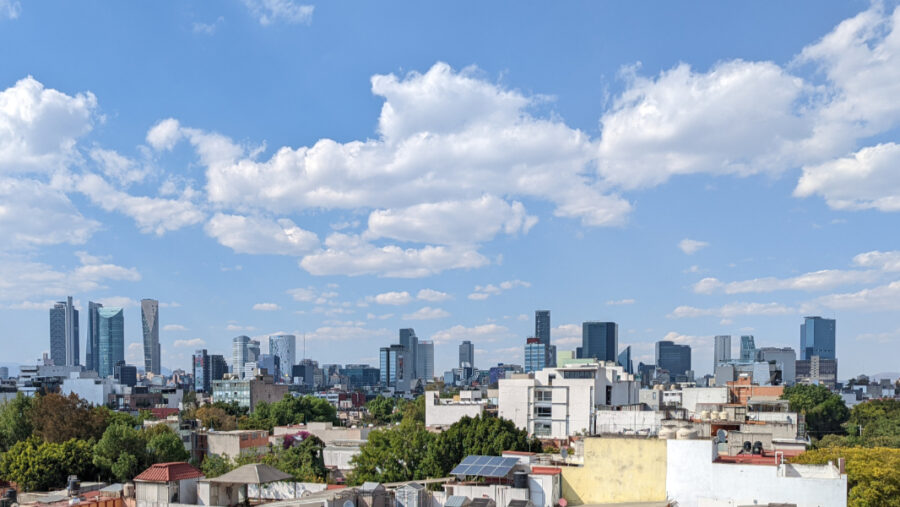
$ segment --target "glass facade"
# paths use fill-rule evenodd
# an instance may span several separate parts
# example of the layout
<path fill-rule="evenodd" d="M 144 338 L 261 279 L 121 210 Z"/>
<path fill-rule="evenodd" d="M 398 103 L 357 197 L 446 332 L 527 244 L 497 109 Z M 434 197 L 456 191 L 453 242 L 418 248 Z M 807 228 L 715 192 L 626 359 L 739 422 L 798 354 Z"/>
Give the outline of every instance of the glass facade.
<path fill-rule="evenodd" d="M 122 308 L 112 307 L 104 307 L 97 310 L 98 319 L 99 351 L 98 373 L 101 378 L 114 375 L 116 364 L 124 360 L 124 312 Z"/>
<path fill-rule="evenodd" d="M 631 346 L 627 346 L 618 356 L 617 363 L 624 368 L 625 372 L 630 374 L 634 373 L 632 361 L 631 356 Z"/>
<path fill-rule="evenodd" d="M 525 364 L 524 369 L 525 373 L 529 373 L 541 370 L 547 366 L 546 362 L 547 356 L 547 345 L 543 343 L 539 342 L 537 338 L 530 338 L 525 346 Z"/>
<path fill-rule="evenodd" d="M 287 383 L 291 383 L 292 367 L 296 362 L 295 358 L 296 354 L 296 335 L 284 334 L 282 335 L 275 335 L 269 336 L 269 354 L 278 358 L 278 363 L 276 368 L 275 377 L 278 382 Z"/>
<path fill-rule="evenodd" d="M 161 369 L 160 358 L 159 330 L 158 301 L 151 299 L 141 299 L 141 305 L 143 336 L 143 347 L 145 368 L 145 372 L 156 374 L 160 374 Z"/>
<path fill-rule="evenodd" d="M 581 354 L 578 358 L 593 358 L 599 361 L 616 361 L 618 353 L 618 325 L 614 322 L 583 322 L 583 328 Z"/>
<path fill-rule="evenodd" d="M 50 357 L 56 366 L 75 366 L 80 364 L 79 333 L 79 312 L 74 308 L 72 297 L 68 296 L 66 301 L 57 302 L 50 310 Z"/>
<path fill-rule="evenodd" d="M 88 309 L 88 325 L 86 349 L 86 370 L 99 372 L 99 320 L 98 310 L 104 305 L 94 302 L 89 302 Z"/>
<path fill-rule="evenodd" d="M 754 337 L 751 335 L 741 336 L 741 353 L 740 357 L 741 361 L 754 361 L 756 356 L 756 350 Z"/>
<path fill-rule="evenodd" d="M 686 375 L 691 368 L 691 348 L 687 345 L 678 345 L 670 341 L 659 341 L 656 345 L 656 364 L 658 368 L 668 371 L 672 375 Z"/>
<path fill-rule="evenodd" d="M 540 342 L 545 344 L 550 345 L 550 310 L 537 310 L 535 313 L 535 332 L 534 336 L 540 340 Z"/>
<path fill-rule="evenodd" d="M 474 345 L 470 341 L 466 340 L 461 343 L 459 347 L 459 367 L 474 367 Z"/>
<path fill-rule="evenodd" d="M 817 316 L 805 317 L 804 323 L 801 326 L 800 355 L 802 360 L 809 360 L 814 356 L 818 356 L 823 359 L 836 359 L 836 321 L 833 319 L 827 319 Z"/>
<path fill-rule="evenodd" d="M 233 338 L 233 354 L 232 373 L 236 374 L 243 378 L 243 371 L 244 365 L 248 360 L 248 350 L 250 342 L 250 338 L 244 335 Z"/>

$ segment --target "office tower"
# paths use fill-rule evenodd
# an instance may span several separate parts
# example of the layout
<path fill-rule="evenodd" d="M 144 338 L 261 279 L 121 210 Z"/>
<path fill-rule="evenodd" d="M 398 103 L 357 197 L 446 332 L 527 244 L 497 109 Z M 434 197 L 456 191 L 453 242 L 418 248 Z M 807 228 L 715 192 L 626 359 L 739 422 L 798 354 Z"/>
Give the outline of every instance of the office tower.
<path fill-rule="evenodd" d="M 634 373 L 633 369 L 633 365 L 631 357 L 631 346 L 627 346 L 617 357 L 617 363 L 624 368 L 625 372 L 630 374 Z"/>
<path fill-rule="evenodd" d="M 295 335 L 286 334 L 269 336 L 269 354 L 278 358 L 278 363 L 276 368 L 276 372 L 272 372 L 278 382 L 290 383 L 292 372 L 292 367 L 295 363 L 296 339 Z"/>
<path fill-rule="evenodd" d="M 221 380 L 227 371 L 227 364 L 224 359 L 224 356 L 215 354 L 209 355 L 206 349 L 197 349 L 193 357 L 193 371 L 195 383 L 195 390 L 200 392 L 211 393 L 211 389 L 212 381 Z"/>
<path fill-rule="evenodd" d="M 56 366 L 76 366 L 80 364 L 79 338 L 79 321 L 78 312 L 73 305 L 72 297 L 70 296 L 64 301 L 57 302 L 50 311 L 50 358 Z"/>
<path fill-rule="evenodd" d="M 233 338 L 233 354 L 232 373 L 238 375 L 240 378 L 244 378 L 243 371 L 244 365 L 248 360 L 248 351 L 250 342 L 250 338 L 244 335 Z"/>
<path fill-rule="evenodd" d="M 103 307 L 101 303 L 89 302 L 88 311 L 88 330 L 86 334 L 87 339 L 85 348 L 86 354 L 85 366 L 86 370 L 99 372 L 99 321 L 98 310 Z"/>
<path fill-rule="evenodd" d="M 260 355 L 260 342 L 257 340 L 249 340 L 247 347 L 247 354 L 245 362 L 255 362 L 259 359 Z"/>
<path fill-rule="evenodd" d="M 796 354 L 793 348 L 787 347 L 781 348 L 771 347 L 757 348 L 757 360 L 764 362 L 774 363 L 777 370 L 781 371 L 781 380 L 783 385 L 789 386 L 795 384 L 796 374 Z"/>
<path fill-rule="evenodd" d="M 409 366 L 412 378 L 421 378 L 422 376 L 421 372 L 416 371 L 416 368 L 418 361 L 417 357 L 418 339 L 413 328 L 399 329 L 399 344 L 407 349 L 407 355 L 406 359 L 412 363 Z"/>
<path fill-rule="evenodd" d="M 474 345 L 470 341 L 466 340 L 460 344 L 459 349 L 459 367 L 461 368 L 465 367 L 474 368 Z"/>
<path fill-rule="evenodd" d="M 795 382 L 798 384 L 823 384 L 830 389 L 834 389 L 837 381 L 837 375 L 838 367 L 836 359 L 827 359 L 814 355 L 808 359 L 797 360 L 795 364 L 796 372 L 796 377 Z"/>
<path fill-rule="evenodd" d="M 133 388 L 137 382 L 137 368 L 134 366 L 126 365 L 124 361 L 118 361 L 114 368 L 114 377 L 119 383 Z"/>
<path fill-rule="evenodd" d="M 209 355 L 210 363 L 210 382 L 223 379 L 226 373 L 228 373 L 228 365 L 222 354 Z"/>
<path fill-rule="evenodd" d="M 818 356 L 822 359 L 836 359 L 836 321 L 833 319 L 827 319 L 817 316 L 810 316 L 805 318 L 804 322 L 801 326 L 800 351 L 801 359 L 808 360 L 814 356 Z"/>
<path fill-rule="evenodd" d="M 153 299 L 141 299 L 141 307 L 143 334 L 143 347 L 144 355 L 145 373 L 160 374 L 160 355 L 159 330 L 158 301 Z"/>
<path fill-rule="evenodd" d="M 541 342 L 539 338 L 535 337 L 526 338 L 524 369 L 525 373 L 529 373 L 541 370 L 548 366 L 546 362 L 547 356 L 547 344 Z"/>
<path fill-rule="evenodd" d="M 535 337 L 539 339 L 542 344 L 550 345 L 550 310 L 537 310 L 535 313 Z"/>
<path fill-rule="evenodd" d="M 409 352 L 407 348 L 399 344 L 395 344 L 388 347 L 382 347 L 379 354 L 380 374 L 380 378 L 381 384 L 385 387 L 393 387 L 400 391 L 406 392 L 410 386 L 410 373 L 412 368 L 410 367 L 408 357 Z"/>
<path fill-rule="evenodd" d="M 691 348 L 687 345 L 678 345 L 670 341 L 663 340 L 656 343 L 656 364 L 658 368 L 668 371 L 672 376 L 687 375 L 687 372 L 691 370 Z"/>
<path fill-rule="evenodd" d="M 754 361 L 756 356 L 756 351 L 754 337 L 751 335 L 745 335 L 741 337 L 741 344 L 740 361 Z"/>
<path fill-rule="evenodd" d="M 9 371 L 8 367 L 0 367 L 0 380 L 5 380 L 9 378 Z"/>
<path fill-rule="evenodd" d="M 122 308 L 114 307 L 103 307 L 97 309 L 98 323 L 98 373 L 100 378 L 105 378 L 114 374 L 115 365 L 120 361 L 124 361 L 124 313 Z"/>
<path fill-rule="evenodd" d="M 580 358 L 593 358 L 599 361 L 616 361 L 618 349 L 617 341 L 618 327 L 615 322 L 583 322 L 583 329 L 581 353 Z"/>
<path fill-rule="evenodd" d="M 434 376 L 434 344 L 430 341 L 423 341 L 418 343 L 417 347 L 416 366 L 416 372 L 419 377 L 424 379 L 426 383 L 433 382 Z"/>
<path fill-rule="evenodd" d="M 715 372 L 716 367 L 723 363 L 727 362 L 731 360 L 731 335 L 719 335 L 714 337 L 714 361 L 713 372 Z"/>

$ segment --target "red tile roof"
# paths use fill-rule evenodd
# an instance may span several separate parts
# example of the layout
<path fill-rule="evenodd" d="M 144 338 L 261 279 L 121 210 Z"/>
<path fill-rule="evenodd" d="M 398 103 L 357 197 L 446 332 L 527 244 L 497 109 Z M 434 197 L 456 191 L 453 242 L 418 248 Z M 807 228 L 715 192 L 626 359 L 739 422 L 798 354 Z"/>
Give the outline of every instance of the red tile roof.
<path fill-rule="evenodd" d="M 507 454 L 512 455 L 533 456 L 537 454 L 533 452 L 515 451 L 511 450 L 507 450 L 502 452 L 503 456 Z"/>
<path fill-rule="evenodd" d="M 557 467 L 532 466 L 532 474 L 541 475 L 557 475 L 561 473 L 561 469 Z"/>
<path fill-rule="evenodd" d="M 176 408 L 157 408 L 155 407 L 150 409 L 152 414 L 155 419 L 164 419 L 172 415 L 178 414 L 179 410 Z"/>
<path fill-rule="evenodd" d="M 156 463 L 134 478 L 135 481 L 160 482 L 171 482 L 202 477 L 203 473 L 199 470 L 188 463 L 184 462 L 174 462 L 170 463 Z"/>

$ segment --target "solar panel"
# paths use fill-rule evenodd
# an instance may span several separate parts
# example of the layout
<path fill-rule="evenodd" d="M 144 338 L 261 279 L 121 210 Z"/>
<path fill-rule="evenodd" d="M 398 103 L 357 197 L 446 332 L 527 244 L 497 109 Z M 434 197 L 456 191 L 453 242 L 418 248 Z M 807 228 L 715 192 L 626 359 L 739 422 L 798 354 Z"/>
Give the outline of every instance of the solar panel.
<path fill-rule="evenodd" d="M 518 458 L 501 457 L 493 456 L 478 456 L 472 455 L 464 458 L 462 462 L 451 471 L 451 475 L 466 476 L 476 476 L 501 478 L 508 475 L 518 462 Z"/>

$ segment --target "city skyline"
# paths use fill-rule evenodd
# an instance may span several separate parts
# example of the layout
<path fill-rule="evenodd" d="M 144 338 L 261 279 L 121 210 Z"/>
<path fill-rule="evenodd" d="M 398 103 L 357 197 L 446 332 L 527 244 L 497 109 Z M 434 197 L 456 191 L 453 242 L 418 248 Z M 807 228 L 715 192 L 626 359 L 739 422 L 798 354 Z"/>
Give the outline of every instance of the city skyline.
<path fill-rule="evenodd" d="M 799 2 L 788 5 L 569 5 L 548 13 L 533 6 L 488 5 L 471 17 L 449 5 L 317 5 L 305 20 L 265 19 L 240 3 L 140 5 L 78 6 L 48 1 L 0 14 L 0 47 L 4 47 L 0 88 L 0 124 L 16 126 L 0 136 L 0 231 L 8 239 L 0 249 L 0 318 L 3 322 L 4 363 L 33 364 L 49 347 L 47 310 L 69 295 L 82 313 L 78 363 L 95 362 L 88 302 L 124 309 L 124 358 L 138 367 L 153 357 L 154 325 L 145 333 L 138 311 L 145 296 L 158 300 L 159 363 L 167 369 L 189 369 L 195 349 L 232 357 L 232 338 L 290 334 L 306 341 L 305 356 L 323 363 L 378 363 L 379 349 L 394 342 L 398 329 L 414 327 L 420 340 L 433 342 L 435 375 L 453 366 L 462 340 L 472 340 L 479 368 L 502 362 L 524 363 L 524 339 L 536 335 L 535 310 L 552 310 L 551 342 L 560 352 L 578 347 L 583 321 L 618 322 L 618 352 L 630 345 L 633 363 L 652 363 L 656 341 L 691 345 L 696 374 L 711 373 L 715 335 L 754 335 L 756 347 L 793 347 L 801 357 L 798 327 L 808 315 L 840 320 L 835 349 L 842 377 L 897 370 L 891 359 L 900 347 L 900 245 L 887 233 L 897 222 L 900 109 L 895 107 L 899 10 L 892 4 Z M 125 30 L 131 44 L 109 46 L 107 34 Z M 408 22 L 412 19 L 448 19 L 425 29 Z M 119 61 L 141 61 L 140 68 L 111 68 Z"/>

